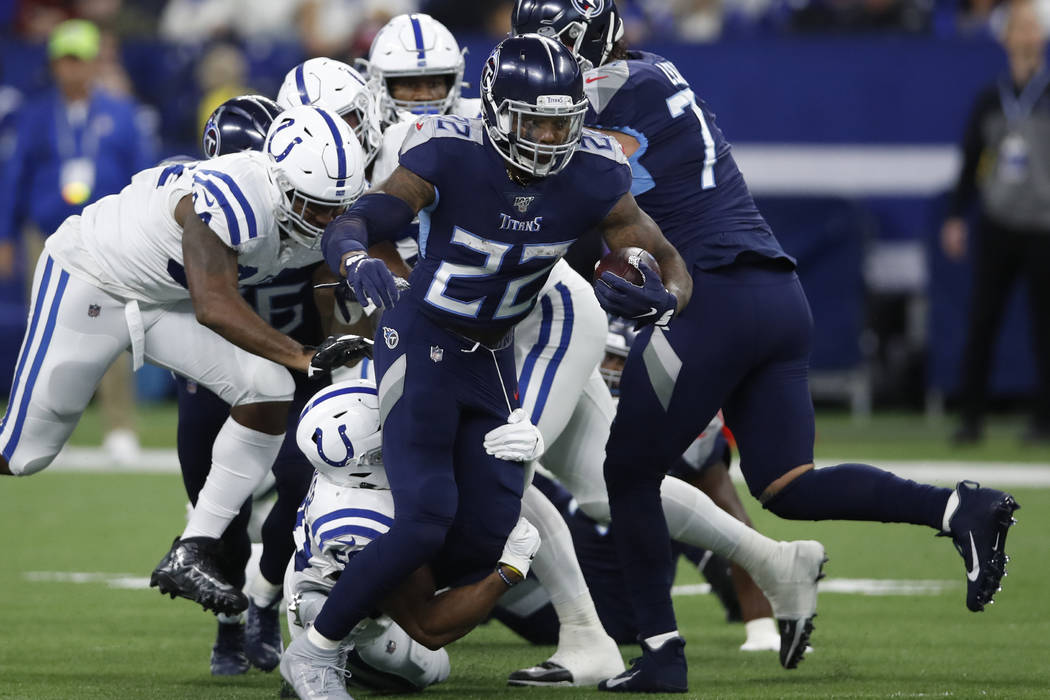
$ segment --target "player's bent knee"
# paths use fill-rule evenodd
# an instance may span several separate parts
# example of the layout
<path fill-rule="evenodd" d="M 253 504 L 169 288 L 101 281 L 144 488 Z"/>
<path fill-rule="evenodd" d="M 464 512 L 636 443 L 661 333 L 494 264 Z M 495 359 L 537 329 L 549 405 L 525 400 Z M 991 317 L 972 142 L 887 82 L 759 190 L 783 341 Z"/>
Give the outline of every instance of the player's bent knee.
<path fill-rule="evenodd" d="M 228 387 L 226 391 L 216 391 L 220 396 L 233 406 L 256 403 L 287 402 L 292 400 L 295 390 L 295 383 L 289 371 L 282 366 L 264 359 L 251 356 L 253 358 L 249 365 L 243 368 L 244 372 L 240 382 L 241 386 Z"/>
<path fill-rule="evenodd" d="M 798 478 L 814 468 L 814 463 L 807 463 L 796 467 L 788 471 L 770 483 L 758 494 L 753 493 L 765 509 L 777 514 L 776 497 Z"/>
<path fill-rule="evenodd" d="M 577 503 L 580 511 L 596 522 L 603 524 L 608 524 L 611 519 L 609 504 L 607 499 L 599 500 L 578 500 Z"/>

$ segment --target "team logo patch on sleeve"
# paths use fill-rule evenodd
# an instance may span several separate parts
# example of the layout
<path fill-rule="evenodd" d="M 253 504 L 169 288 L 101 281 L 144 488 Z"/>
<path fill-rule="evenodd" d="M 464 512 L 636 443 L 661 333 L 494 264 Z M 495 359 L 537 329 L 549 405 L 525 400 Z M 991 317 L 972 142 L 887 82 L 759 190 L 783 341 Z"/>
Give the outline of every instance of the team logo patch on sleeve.
<path fill-rule="evenodd" d="M 386 344 L 389 349 L 394 349 L 397 345 L 399 341 L 399 335 L 396 330 L 388 327 L 382 327 L 385 345 Z"/>

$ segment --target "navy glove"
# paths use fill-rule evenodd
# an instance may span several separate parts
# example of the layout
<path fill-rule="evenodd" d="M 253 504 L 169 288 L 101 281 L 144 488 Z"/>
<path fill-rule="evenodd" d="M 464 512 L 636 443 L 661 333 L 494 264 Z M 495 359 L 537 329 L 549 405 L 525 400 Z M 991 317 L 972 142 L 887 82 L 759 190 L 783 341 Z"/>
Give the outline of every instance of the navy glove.
<path fill-rule="evenodd" d="M 667 327 L 677 308 L 677 298 L 664 287 L 659 277 L 643 261 L 639 266 L 644 278 L 642 286 L 635 285 L 608 271 L 604 272 L 595 283 L 595 292 L 601 306 L 608 312 L 616 316 L 635 321 L 636 330 L 650 323 L 662 328 Z"/>
<path fill-rule="evenodd" d="M 358 302 L 365 306 L 369 301 L 373 303 L 379 308 L 391 308 L 399 298 L 399 290 L 395 282 L 393 275 L 382 260 L 365 255 L 360 255 L 346 261 L 346 279 L 348 284 L 353 291 Z"/>

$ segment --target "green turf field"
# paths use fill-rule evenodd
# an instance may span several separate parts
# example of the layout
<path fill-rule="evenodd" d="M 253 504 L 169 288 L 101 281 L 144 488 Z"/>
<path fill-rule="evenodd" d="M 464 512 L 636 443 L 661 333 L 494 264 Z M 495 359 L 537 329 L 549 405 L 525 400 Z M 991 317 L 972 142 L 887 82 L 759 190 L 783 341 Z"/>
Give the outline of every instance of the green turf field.
<path fill-rule="evenodd" d="M 676 598 L 680 623 L 689 645 L 691 697 L 801 698 L 892 697 L 1046 697 L 1050 691 L 1050 606 L 1046 593 L 1050 490 L 1013 489 L 1023 508 L 1010 538 L 1011 572 L 998 603 L 982 614 L 969 613 L 963 605 L 963 566 L 949 542 L 916 527 L 844 523 L 816 524 L 779 521 L 747 502 L 759 528 L 778 538 L 816 537 L 826 544 L 830 557 L 828 577 L 953 580 L 953 587 L 938 595 L 881 597 L 822 593 L 813 652 L 795 672 L 781 670 L 773 653 L 745 654 L 735 650 L 744 637 L 742 627 L 725 625 L 720 607 L 711 594 Z M 0 592 L 0 621 L 0 698 L 276 698 L 279 678 L 256 671 L 234 679 L 214 679 L 208 673 L 208 655 L 214 632 L 214 619 L 185 600 L 173 601 L 150 590 L 110 587 L 104 581 L 77 583 L 29 580 L 28 572 L 84 572 L 145 578 L 183 525 L 184 501 L 177 475 L 46 473 L 0 483 Z M 425 696 L 450 698 L 531 697 L 575 698 L 598 697 L 597 691 L 509 689 L 503 684 L 508 671 L 543 660 L 552 649 L 527 647 L 497 625 L 482 628 L 450 648 L 454 674 L 446 684 L 429 689 Z M 699 583 L 697 574 L 682 572 L 679 583 Z"/>

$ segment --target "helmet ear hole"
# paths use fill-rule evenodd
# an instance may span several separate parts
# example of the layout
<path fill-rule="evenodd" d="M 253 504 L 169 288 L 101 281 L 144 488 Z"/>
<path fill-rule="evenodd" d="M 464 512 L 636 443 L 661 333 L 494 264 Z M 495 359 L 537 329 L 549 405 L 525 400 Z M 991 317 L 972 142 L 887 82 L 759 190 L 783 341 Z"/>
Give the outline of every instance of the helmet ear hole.
<path fill-rule="evenodd" d="M 333 384 L 314 395 L 308 402 L 300 417 L 296 437 L 299 448 L 321 476 L 338 486 L 372 488 L 389 488 L 381 461 L 381 438 L 377 389 L 374 382 L 367 380 L 352 380 Z"/>

